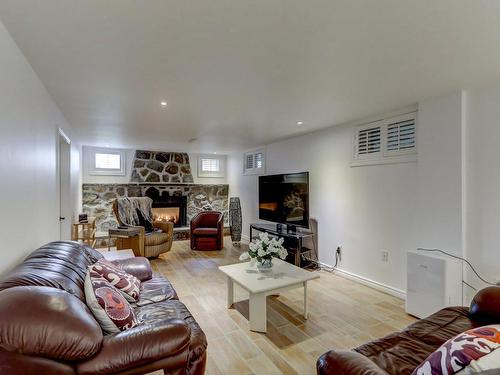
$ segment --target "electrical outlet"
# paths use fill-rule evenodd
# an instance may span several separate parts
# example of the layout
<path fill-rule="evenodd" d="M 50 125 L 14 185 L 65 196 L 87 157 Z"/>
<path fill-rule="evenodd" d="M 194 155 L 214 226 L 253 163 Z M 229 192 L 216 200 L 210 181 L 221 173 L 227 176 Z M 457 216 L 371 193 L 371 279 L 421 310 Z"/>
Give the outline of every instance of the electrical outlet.
<path fill-rule="evenodd" d="M 381 258 L 382 262 L 388 262 L 389 258 L 389 252 L 385 250 L 381 251 Z"/>

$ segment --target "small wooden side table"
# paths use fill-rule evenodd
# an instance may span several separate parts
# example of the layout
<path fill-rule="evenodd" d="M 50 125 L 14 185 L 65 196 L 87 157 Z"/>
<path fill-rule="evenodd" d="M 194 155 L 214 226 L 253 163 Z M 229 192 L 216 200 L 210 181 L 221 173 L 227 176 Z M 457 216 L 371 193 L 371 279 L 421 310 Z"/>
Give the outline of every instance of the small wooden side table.
<path fill-rule="evenodd" d="M 90 217 L 86 222 L 79 222 L 73 223 L 72 228 L 72 240 L 81 242 L 95 249 L 96 241 L 96 221 L 94 217 Z"/>

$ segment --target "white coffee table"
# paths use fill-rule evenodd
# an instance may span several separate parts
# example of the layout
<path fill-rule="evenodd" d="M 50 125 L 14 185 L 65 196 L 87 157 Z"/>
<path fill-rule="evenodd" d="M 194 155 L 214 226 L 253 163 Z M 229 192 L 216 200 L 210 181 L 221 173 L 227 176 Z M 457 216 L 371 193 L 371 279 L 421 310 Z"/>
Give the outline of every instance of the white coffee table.
<path fill-rule="evenodd" d="M 233 284 L 237 284 L 249 292 L 249 314 L 250 330 L 265 333 L 267 329 L 266 308 L 266 297 L 271 294 L 275 294 L 299 287 L 304 287 L 304 318 L 308 318 L 307 297 L 307 282 L 320 277 L 318 272 L 312 272 L 302 269 L 284 261 L 275 258 L 273 261 L 273 267 L 271 271 L 267 272 L 259 272 L 256 266 L 248 262 L 218 267 L 227 277 L 227 307 L 230 308 L 234 302 L 234 292 Z"/>

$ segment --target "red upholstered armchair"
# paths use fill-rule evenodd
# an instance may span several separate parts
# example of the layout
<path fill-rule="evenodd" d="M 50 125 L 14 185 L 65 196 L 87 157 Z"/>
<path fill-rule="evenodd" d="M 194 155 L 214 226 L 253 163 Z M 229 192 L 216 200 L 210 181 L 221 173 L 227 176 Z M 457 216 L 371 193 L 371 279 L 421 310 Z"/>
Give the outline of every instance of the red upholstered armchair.
<path fill-rule="evenodd" d="M 191 220 L 190 227 L 190 245 L 192 250 L 221 250 L 223 247 L 223 213 L 216 211 L 204 211 L 199 213 Z"/>

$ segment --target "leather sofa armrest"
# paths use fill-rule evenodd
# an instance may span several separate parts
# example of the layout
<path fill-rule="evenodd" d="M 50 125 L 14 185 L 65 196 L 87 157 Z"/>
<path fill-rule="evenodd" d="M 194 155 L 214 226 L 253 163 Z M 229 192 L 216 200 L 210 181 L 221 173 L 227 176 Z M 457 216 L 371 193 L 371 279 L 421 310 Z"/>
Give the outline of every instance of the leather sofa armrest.
<path fill-rule="evenodd" d="M 389 375 L 368 358 L 354 351 L 337 351 L 331 350 L 320 357 L 317 361 L 317 374 L 320 375 L 332 374 L 339 375 Z"/>
<path fill-rule="evenodd" d="M 135 258 L 130 258 L 118 260 L 112 262 L 117 265 L 126 272 L 131 274 L 139 279 L 141 282 L 149 280 L 152 278 L 152 270 L 151 265 L 148 259 L 144 257 L 133 257 Z"/>
<path fill-rule="evenodd" d="M 122 372 L 172 356 L 177 356 L 181 353 L 186 366 L 188 360 L 190 337 L 190 329 L 186 323 L 180 319 L 171 319 L 154 323 L 141 325 L 109 336 L 105 336 L 103 342 L 100 352 L 95 356 L 89 360 L 82 362 L 77 365 L 77 372 L 80 374 L 112 374 Z"/>
<path fill-rule="evenodd" d="M 153 224 L 154 227 L 160 229 L 165 233 L 166 233 L 170 236 L 174 235 L 173 234 L 173 228 L 174 226 L 172 222 L 160 221 L 155 221 Z"/>
<path fill-rule="evenodd" d="M 500 305 L 498 302 L 500 298 L 500 286 L 489 286 L 478 291 L 475 296 L 474 296 L 470 306 L 470 317 L 474 320 L 486 323 L 493 322 L 497 323 L 500 318 Z"/>

